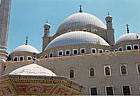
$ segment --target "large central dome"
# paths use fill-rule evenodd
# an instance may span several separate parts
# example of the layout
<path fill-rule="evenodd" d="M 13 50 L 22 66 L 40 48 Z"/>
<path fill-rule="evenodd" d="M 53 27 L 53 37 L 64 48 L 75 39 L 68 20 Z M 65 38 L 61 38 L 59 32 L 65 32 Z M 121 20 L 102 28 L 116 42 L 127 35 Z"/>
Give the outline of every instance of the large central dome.
<path fill-rule="evenodd" d="M 61 35 L 57 37 L 49 43 L 45 50 L 49 49 L 50 48 L 61 46 L 73 45 L 80 44 L 95 44 L 109 46 L 109 45 L 104 39 L 97 35 L 89 32 L 79 31 L 75 31 L 67 33 Z"/>
<path fill-rule="evenodd" d="M 91 24 L 92 25 L 106 29 L 106 25 L 99 19 L 95 16 L 87 13 L 77 13 L 75 14 L 74 14 L 65 19 L 60 25 L 57 31 L 58 31 L 64 28 L 69 28 L 75 26 L 82 26 Z"/>

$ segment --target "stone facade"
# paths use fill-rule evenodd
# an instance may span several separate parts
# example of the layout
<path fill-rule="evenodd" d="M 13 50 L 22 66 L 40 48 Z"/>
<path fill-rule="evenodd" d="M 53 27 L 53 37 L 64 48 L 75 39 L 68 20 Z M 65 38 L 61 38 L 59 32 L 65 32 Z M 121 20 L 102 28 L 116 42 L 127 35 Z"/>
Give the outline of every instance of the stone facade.
<path fill-rule="evenodd" d="M 131 94 L 139 95 L 139 91 L 140 73 L 138 73 L 138 71 L 137 66 L 140 65 L 140 58 L 139 60 L 140 55 L 140 51 L 126 51 L 122 52 L 115 52 L 103 53 L 93 54 L 89 54 L 74 56 L 57 57 L 51 58 L 47 58 L 37 59 L 36 61 L 38 64 L 51 70 L 59 76 L 64 76 L 70 79 L 78 82 L 86 88 L 86 91 L 82 94 L 90 94 L 90 88 L 92 88 L 96 87 L 98 91 L 98 95 L 102 95 L 106 94 L 105 88 L 106 86 L 110 86 L 114 88 L 113 89 L 114 94 L 119 95 L 123 94 L 122 89 L 123 86 L 130 86 L 131 90 Z M 27 61 L 11 62 L 11 61 L 5 63 L 6 67 L 5 72 L 6 74 L 9 73 L 18 68 L 32 63 L 34 61 Z M 111 74 L 110 76 L 106 76 L 104 72 L 104 66 L 110 66 L 111 70 Z M 126 65 L 127 67 L 127 74 L 122 75 L 120 67 L 122 65 Z M 95 70 L 95 74 L 94 76 L 90 76 L 89 74 L 90 68 L 94 68 Z M 75 73 L 73 74 L 75 74 L 74 78 L 70 78 L 70 69 L 73 69 Z"/>

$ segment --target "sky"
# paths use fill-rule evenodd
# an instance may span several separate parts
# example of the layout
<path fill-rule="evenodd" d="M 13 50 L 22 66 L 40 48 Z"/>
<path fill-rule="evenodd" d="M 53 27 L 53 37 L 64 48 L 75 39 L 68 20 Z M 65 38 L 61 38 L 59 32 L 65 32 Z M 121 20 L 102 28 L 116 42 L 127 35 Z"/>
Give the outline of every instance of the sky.
<path fill-rule="evenodd" d="M 78 12 L 79 10 L 79 6 L 82 5 L 83 11 L 87 13 L 89 13 L 97 17 L 102 21 L 105 23 L 105 18 L 109 12 L 110 14 L 113 18 L 113 27 L 115 30 L 115 39 L 120 38 L 118 37 L 126 33 L 126 24 L 129 24 L 129 28 L 131 33 L 136 33 L 140 34 L 140 0 L 12 0 L 11 12 L 9 29 L 8 40 L 8 53 L 12 52 L 15 48 L 21 45 L 25 44 L 25 39 L 27 35 L 29 38 L 29 42 L 28 44 L 33 46 L 39 50 L 40 52 L 42 49 L 42 39 L 44 31 L 43 27 L 46 22 L 48 21 L 51 26 L 51 35 L 54 35 L 59 25 L 64 19 L 73 14 Z"/>

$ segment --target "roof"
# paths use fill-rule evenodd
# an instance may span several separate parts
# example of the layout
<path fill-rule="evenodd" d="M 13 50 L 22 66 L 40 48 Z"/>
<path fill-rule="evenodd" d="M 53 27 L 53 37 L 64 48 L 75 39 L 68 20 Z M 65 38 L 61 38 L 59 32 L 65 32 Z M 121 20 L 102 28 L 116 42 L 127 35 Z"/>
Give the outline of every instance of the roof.
<path fill-rule="evenodd" d="M 55 73 L 54 73 L 48 69 L 36 64 L 30 64 L 19 68 L 15 70 L 8 74 L 13 75 L 39 75 L 52 76 L 56 76 Z"/>
<path fill-rule="evenodd" d="M 88 24 L 94 25 L 98 27 L 100 27 L 106 29 L 106 25 L 98 18 L 95 16 L 88 13 L 76 13 L 72 15 L 65 19 L 60 25 L 57 31 L 58 31 L 64 28 L 67 28 L 75 26 L 79 26 L 90 25 Z"/>
<path fill-rule="evenodd" d="M 140 39 L 140 35 L 135 33 L 128 33 L 126 34 L 125 34 L 119 37 L 117 41 L 115 42 L 117 43 L 128 40 L 135 40 Z"/>
<path fill-rule="evenodd" d="M 35 53 L 39 53 L 37 49 L 30 45 L 20 45 L 22 46 L 17 46 L 19 47 L 15 48 L 13 52 L 28 52 Z"/>
<path fill-rule="evenodd" d="M 96 44 L 109 46 L 109 45 L 104 39 L 97 35 L 93 33 L 81 31 L 75 31 L 67 33 L 61 35 L 57 37 L 49 43 L 45 50 L 46 50 L 53 47 L 64 46 L 72 45 L 79 44 Z"/>

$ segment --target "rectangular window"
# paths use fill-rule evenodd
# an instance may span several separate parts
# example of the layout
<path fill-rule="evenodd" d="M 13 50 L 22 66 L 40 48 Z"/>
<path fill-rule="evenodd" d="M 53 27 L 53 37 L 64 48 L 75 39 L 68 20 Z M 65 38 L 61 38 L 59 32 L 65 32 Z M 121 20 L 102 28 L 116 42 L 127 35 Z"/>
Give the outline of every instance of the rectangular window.
<path fill-rule="evenodd" d="M 97 88 L 92 88 L 90 89 L 91 91 L 91 95 L 97 95 Z"/>
<path fill-rule="evenodd" d="M 106 87 L 106 91 L 107 95 L 113 95 L 113 88 L 111 87 Z"/>
<path fill-rule="evenodd" d="M 123 95 L 131 95 L 130 89 L 129 86 L 123 86 Z"/>

